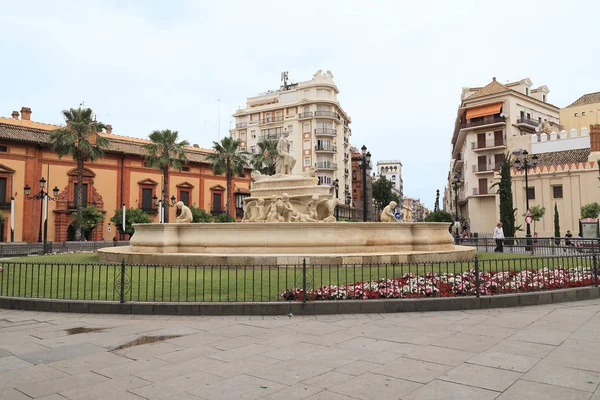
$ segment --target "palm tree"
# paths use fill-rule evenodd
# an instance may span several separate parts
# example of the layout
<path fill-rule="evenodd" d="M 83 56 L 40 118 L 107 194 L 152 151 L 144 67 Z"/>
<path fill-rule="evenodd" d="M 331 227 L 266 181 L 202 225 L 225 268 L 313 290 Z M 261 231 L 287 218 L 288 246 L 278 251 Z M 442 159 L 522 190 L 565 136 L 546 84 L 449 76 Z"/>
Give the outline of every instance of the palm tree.
<path fill-rule="evenodd" d="M 149 166 L 157 168 L 163 171 L 163 177 L 164 187 L 162 200 L 164 204 L 168 204 L 169 193 L 168 176 L 169 167 L 179 170 L 183 169 L 182 168 L 181 162 L 187 162 L 183 147 L 189 146 L 189 142 L 185 140 L 178 142 L 178 132 L 167 129 L 161 131 L 155 130 L 148 136 L 152 143 L 145 145 L 148 154 L 146 158 Z M 168 212 L 165 213 L 164 221 L 168 224 Z"/>
<path fill-rule="evenodd" d="M 232 180 L 235 175 L 242 177 L 244 168 L 247 165 L 249 153 L 241 150 L 239 146 L 240 142 L 229 137 L 225 137 L 219 142 L 213 142 L 213 148 L 214 152 L 206 156 L 207 160 L 212 163 L 211 168 L 216 175 L 226 174 L 227 192 L 226 210 L 228 221 L 230 217 L 230 199 L 232 191 Z"/>
<path fill-rule="evenodd" d="M 75 239 L 78 241 L 82 240 L 81 221 L 83 201 L 83 185 L 84 163 L 89 160 L 93 161 L 104 156 L 103 148 L 108 147 L 108 141 L 106 138 L 96 135 L 105 128 L 104 124 L 97 122 L 92 110 L 89 108 L 81 108 L 75 109 L 63 110 L 62 113 L 66 121 L 66 126 L 57 129 L 52 132 L 50 136 L 51 146 L 52 150 L 56 152 L 60 158 L 67 155 L 71 155 L 77 164 L 77 182 L 76 197 L 77 215 L 75 223 Z"/>
<path fill-rule="evenodd" d="M 265 140 L 258 143 L 259 151 L 252 155 L 251 164 L 254 169 L 259 171 L 263 174 L 270 175 L 274 175 L 276 172 L 276 168 L 275 166 L 278 155 L 277 142 L 272 140 Z"/>

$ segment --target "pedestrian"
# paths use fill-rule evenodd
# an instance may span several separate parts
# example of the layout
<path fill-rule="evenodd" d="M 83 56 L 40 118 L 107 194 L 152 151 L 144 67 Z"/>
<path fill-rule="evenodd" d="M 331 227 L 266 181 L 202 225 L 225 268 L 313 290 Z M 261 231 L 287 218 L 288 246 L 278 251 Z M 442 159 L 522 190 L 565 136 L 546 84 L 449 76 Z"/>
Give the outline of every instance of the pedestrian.
<path fill-rule="evenodd" d="M 502 253 L 503 251 L 503 243 L 504 235 L 503 231 L 502 224 L 503 223 L 499 222 L 494 230 L 493 237 L 495 239 L 496 243 L 496 247 L 494 251 L 494 252 L 498 252 Z"/>
<path fill-rule="evenodd" d="M 573 236 L 569 229 L 566 233 L 565 236 L 565 246 L 567 247 L 572 246 L 570 247 L 575 247 L 571 240 L 571 239 Z M 566 248 L 563 250 L 566 251 Z"/>
<path fill-rule="evenodd" d="M 533 242 L 534 246 L 538 244 L 538 232 L 534 232 L 533 238 Z"/>

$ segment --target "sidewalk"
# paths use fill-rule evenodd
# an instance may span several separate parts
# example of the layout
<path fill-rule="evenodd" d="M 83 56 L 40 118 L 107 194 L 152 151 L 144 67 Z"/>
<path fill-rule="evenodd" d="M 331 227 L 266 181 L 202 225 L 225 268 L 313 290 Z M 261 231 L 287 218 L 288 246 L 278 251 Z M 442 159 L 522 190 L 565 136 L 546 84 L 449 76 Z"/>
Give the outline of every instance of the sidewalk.
<path fill-rule="evenodd" d="M 61 314 L 0 310 L 0 399 L 20 400 L 25 399 L 64 400 L 89 399 L 135 400 L 148 399 L 193 400 L 202 399 L 467 399 L 600 399 L 600 304 L 598 300 L 523 308 L 398 314 L 258 317 L 191 317 Z"/>

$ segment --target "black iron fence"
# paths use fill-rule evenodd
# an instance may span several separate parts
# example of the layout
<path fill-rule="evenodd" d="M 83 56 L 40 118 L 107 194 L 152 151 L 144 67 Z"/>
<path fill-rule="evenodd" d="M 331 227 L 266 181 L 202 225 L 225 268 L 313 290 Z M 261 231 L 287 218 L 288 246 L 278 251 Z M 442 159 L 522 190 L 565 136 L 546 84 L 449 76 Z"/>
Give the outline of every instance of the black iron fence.
<path fill-rule="evenodd" d="M 190 302 L 233 302 L 318 301 L 322 300 L 416 298 L 470 296 L 490 296 L 512 293 L 543 291 L 554 289 L 598 285 L 598 261 L 596 252 L 582 252 L 543 257 L 525 256 L 518 258 L 475 259 L 459 262 L 344 264 L 323 264 L 311 263 L 304 259 L 300 264 L 248 266 L 244 265 L 137 265 L 89 263 L 84 264 L 0 262 L 0 296 L 23 298 L 39 298 L 99 301 Z"/>
<path fill-rule="evenodd" d="M 72 252 L 95 251 L 101 248 L 117 246 L 128 246 L 130 241 L 88 241 L 78 242 L 67 241 L 63 242 L 47 242 L 44 249 L 44 243 L 40 242 L 32 243 L 22 242 L 0 243 L 0 258 L 25 256 L 32 255 L 41 255 L 49 253 L 67 253 Z"/>
<path fill-rule="evenodd" d="M 500 247 L 495 239 L 486 237 L 479 237 L 475 238 L 456 238 L 456 244 L 476 247 L 479 252 L 499 252 L 517 254 L 529 254 L 543 256 L 574 255 L 581 254 L 600 253 L 600 239 L 586 239 L 571 237 L 573 238 L 534 237 L 528 238 L 524 237 L 514 238 L 506 238 L 501 240 L 501 245 Z"/>

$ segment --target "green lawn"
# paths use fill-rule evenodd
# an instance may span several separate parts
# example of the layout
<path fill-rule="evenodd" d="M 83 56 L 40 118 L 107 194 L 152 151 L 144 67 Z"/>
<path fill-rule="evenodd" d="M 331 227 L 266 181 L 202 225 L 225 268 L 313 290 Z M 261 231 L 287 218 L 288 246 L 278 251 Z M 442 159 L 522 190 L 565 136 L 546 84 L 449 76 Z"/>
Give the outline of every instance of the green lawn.
<path fill-rule="evenodd" d="M 238 267 L 216 266 L 185 266 L 173 268 L 162 266 L 126 266 L 126 300 L 141 301 L 272 301 L 281 299 L 279 295 L 283 289 L 302 286 L 302 266 L 277 267 L 273 266 Z M 0 261 L 3 271 L 0 275 L 0 296 L 7 296 L 66 299 L 119 300 L 120 292 L 116 283 L 120 280 L 121 264 L 109 264 L 99 262 L 95 253 L 77 253 L 42 256 L 33 256 Z M 337 285 L 386 278 L 399 277 L 409 272 L 421 275 L 428 273 L 458 273 L 474 268 L 474 261 L 437 263 L 385 265 L 381 264 L 340 266 L 330 265 L 307 265 L 307 285 L 309 289 L 323 285 Z M 479 266 L 482 271 L 493 271 L 550 268 L 557 266 L 591 266 L 591 259 L 579 257 L 559 257 L 552 259 L 513 254 L 479 253 Z"/>

